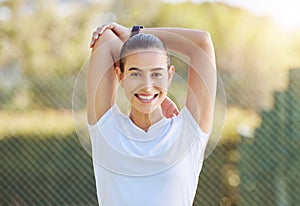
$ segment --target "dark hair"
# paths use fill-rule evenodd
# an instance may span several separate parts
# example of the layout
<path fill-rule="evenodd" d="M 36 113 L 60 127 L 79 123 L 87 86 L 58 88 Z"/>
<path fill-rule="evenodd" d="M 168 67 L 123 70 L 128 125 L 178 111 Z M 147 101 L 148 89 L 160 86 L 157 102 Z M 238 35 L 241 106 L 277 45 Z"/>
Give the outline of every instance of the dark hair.
<path fill-rule="evenodd" d="M 140 33 L 135 35 L 134 35 L 127 40 L 122 47 L 120 54 L 120 69 L 123 74 L 124 70 L 124 67 L 126 59 L 126 56 L 130 54 L 132 52 L 141 49 L 158 49 L 165 53 L 167 57 L 167 63 L 169 68 L 170 64 L 170 55 L 167 48 L 163 42 L 157 37 L 155 35 L 149 34 Z"/>

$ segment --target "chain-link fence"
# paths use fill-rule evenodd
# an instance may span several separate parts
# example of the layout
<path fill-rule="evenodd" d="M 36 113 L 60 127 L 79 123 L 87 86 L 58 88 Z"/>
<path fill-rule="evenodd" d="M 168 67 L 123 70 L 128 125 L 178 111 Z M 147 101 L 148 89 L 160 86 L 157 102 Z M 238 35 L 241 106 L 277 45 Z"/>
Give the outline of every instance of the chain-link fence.
<path fill-rule="evenodd" d="M 45 109 L 51 104 L 57 113 L 46 110 L 40 110 L 36 113 L 10 112 L 6 115 L 1 111 L 1 129 L 0 152 L 1 161 L 0 166 L 0 205 L 97 205 L 94 176 L 91 158 L 82 147 L 72 124 L 72 116 L 66 105 L 70 105 L 73 84 L 71 80 L 63 83 L 65 87 L 60 87 L 61 78 L 57 82 L 52 79 L 43 81 L 38 88 L 34 86 L 39 92 L 34 93 L 38 109 L 42 104 Z M 300 200 L 298 195 L 300 191 L 299 171 L 300 163 L 299 157 L 300 135 L 299 125 L 300 109 L 300 70 L 291 70 L 289 87 L 284 92 L 276 92 L 274 107 L 271 111 L 262 112 L 262 123 L 255 132 L 253 137 L 242 137 L 241 141 L 227 141 L 220 143 L 204 164 L 199 183 L 194 205 L 297 205 Z M 14 93 L 2 93 L 1 97 L 8 101 Z M 67 102 L 55 102 L 56 96 L 62 97 Z M 27 88 L 31 88 L 37 82 L 32 81 Z M 25 128 L 26 123 L 31 125 Z M 226 79 L 222 80 L 226 85 Z"/>
<path fill-rule="evenodd" d="M 97 205 L 96 189 L 92 161 L 91 157 L 82 144 L 74 125 L 72 110 L 72 98 L 76 78 L 88 52 L 88 32 L 95 19 L 113 19 L 115 14 L 102 10 L 105 6 L 98 2 L 82 0 L 78 10 L 69 16 L 52 2 L 32 0 L 22 1 L 0 1 L 0 139 L 0 206 L 26 206 L 67 205 L 72 206 Z M 272 66 L 280 66 L 285 57 L 280 47 L 269 39 L 272 44 L 273 52 L 278 52 L 283 55 L 274 63 L 269 63 L 269 45 L 265 44 L 266 34 L 276 34 L 275 30 L 260 31 L 262 26 L 268 27 L 264 20 L 262 24 L 241 12 L 223 5 L 213 5 L 205 4 L 201 9 L 199 5 L 184 4 L 191 12 L 191 17 L 174 23 L 175 18 L 165 14 L 166 9 L 177 15 L 183 9 L 174 5 L 167 5 L 151 10 L 151 16 L 134 14 L 129 24 L 143 16 L 142 20 L 153 26 L 177 25 L 186 27 L 188 22 L 190 27 L 211 30 L 216 49 L 219 73 L 228 97 L 225 126 L 220 142 L 212 153 L 204 162 L 195 199 L 193 205 L 222 206 L 295 206 L 299 204 L 300 182 L 300 128 L 300 70 L 290 70 L 288 87 L 284 91 L 269 92 L 275 87 L 269 85 L 269 79 L 274 84 L 282 73 L 274 73 Z M 126 1 L 121 4 L 117 0 L 114 5 L 118 11 L 123 11 L 128 17 L 138 1 Z M 265 110 L 267 95 L 274 96 L 274 101 L 270 110 Z M 236 27 L 228 28 L 228 22 L 240 19 L 236 17 L 241 17 L 241 22 L 235 23 Z M 180 76 L 186 78 L 186 73 L 180 71 L 176 68 Z M 250 24 L 238 31 L 239 25 L 245 25 L 245 21 Z M 297 52 L 287 56 L 295 56 L 299 63 Z M 153 0 L 147 0 L 148 5 L 153 5 Z M 271 53 L 271 62 L 274 60 L 275 53 Z M 137 11 L 145 5 L 138 5 Z M 64 6 L 66 1 L 58 1 Z M 239 123 L 249 123 L 248 126 Z M 299 49 L 295 43 L 295 50 Z M 83 93 L 85 88 L 81 87 Z"/>
<path fill-rule="evenodd" d="M 299 179 L 300 163 L 300 85 L 300 70 L 291 70 L 289 74 L 289 87 L 284 91 L 274 93 L 275 100 L 273 109 L 270 111 L 265 111 L 261 113 L 262 123 L 260 127 L 256 129 L 253 143 L 247 140 L 239 143 L 238 147 L 241 155 L 241 159 L 238 163 L 239 172 L 242 182 L 240 189 L 240 198 L 239 205 L 298 205 L 300 201 L 300 183 Z M 243 137 L 244 140 L 248 137 Z"/>

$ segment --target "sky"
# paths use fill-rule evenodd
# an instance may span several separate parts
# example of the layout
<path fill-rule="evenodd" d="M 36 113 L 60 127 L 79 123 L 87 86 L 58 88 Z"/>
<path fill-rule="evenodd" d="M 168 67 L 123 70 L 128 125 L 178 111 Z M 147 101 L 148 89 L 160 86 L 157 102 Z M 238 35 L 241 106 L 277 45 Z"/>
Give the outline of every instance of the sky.
<path fill-rule="evenodd" d="M 206 0 L 208 1 L 202 0 L 189 0 L 191 1 L 200 3 L 207 2 L 221 2 L 229 4 L 233 6 L 240 7 L 246 9 L 259 16 L 265 16 L 265 15 L 269 16 L 277 23 L 282 27 L 289 30 L 290 29 L 300 28 L 300 0 L 261 0 L 257 1 L 253 0 Z M 165 0 L 163 1 L 174 3 L 183 2 L 188 0 Z"/>

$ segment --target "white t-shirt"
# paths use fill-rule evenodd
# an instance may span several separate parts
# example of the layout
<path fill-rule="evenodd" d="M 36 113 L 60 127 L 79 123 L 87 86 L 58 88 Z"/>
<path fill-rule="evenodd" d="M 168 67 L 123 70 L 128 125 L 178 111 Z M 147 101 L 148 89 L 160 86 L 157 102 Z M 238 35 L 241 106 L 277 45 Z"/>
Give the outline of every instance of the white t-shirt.
<path fill-rule="evenodd" d="M 192 206 L 197 187 L 198 179 L 202 166 L 205 148 L 208 140 L 209 135 L 202 131 L 186 107 L 183 108 L 178 116 L 169 119 L 164 118 L 152 125 L 147 132 L 139 128 L 126 116 L 120 111 L 117 105 L 115 105 L 106 112 L 96 124 L 88 126 L 91 138 L 94 169 L 98 201 L 100 206 L 164 206 L 168 205 L 177 206 Z"/>

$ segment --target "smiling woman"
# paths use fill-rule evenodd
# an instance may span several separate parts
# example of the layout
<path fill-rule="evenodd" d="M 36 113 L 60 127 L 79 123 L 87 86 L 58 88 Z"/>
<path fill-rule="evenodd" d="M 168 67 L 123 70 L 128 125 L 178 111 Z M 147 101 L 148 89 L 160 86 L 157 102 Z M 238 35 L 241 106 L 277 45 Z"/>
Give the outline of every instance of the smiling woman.
<path fill-rule="evenodd" d="M 168 54 L 157 49 L 149 49 L 139 48 L 132 53 L 125 57 L 121 57 L 121 62 L 126 57 L 126 63 L 123 68 L 117 68 L 117 71 L 120 83 L 124 90 L 127 97 L 130 101 L 131 107 L 131 111 L 130 116 L 133 122 L 139 127 L 146 130 L 154 123 L 161 119 L 163 115 L 160 106 L 167 96 L 167 91 L 174 73 L 174 66 L 168 66 L 167 62 Z M 142 38 L 146 41 L 144 33 L 131 38 L 131 42 L 138 38 Z M 149 37 L 153 37 L 148 35 Z"/>
<path fill-rule="evenodd" d="M 211 40 L 207 32 L 197 30 L 174 28 L 143 29 L 140 33 L 135 31 L 131 36 L 131 30 L 115 23 L 110 23 L 98 28 L 94 34 L 91 42 L 92 52 L 89 64 L 88 75 L 87 113 L 89 133 L 91 137 L 93 161 L 99 205 L 110 206 L 128 205 L 133 206 L 145 205 L 158 206 L 170 205 L 191 206 L 195 195 L 199 175 L 203 162 L 205 149 L 212 127 L 212 123 L 216 89 L 216 75 L 214 51 Z M 186 104 L 179 112 L 174 104 L 167 96 L 168 90 L 175 72 L 174 66 L 170 65 L 170 57 L 168 48 L 190 57 L 190 66 L 188 72 L 188 87 Z M 129 116 L 124 115 L 119 109 L 116 103 L 116 92 L 118 85 L 122 87 L 130 104 Z"/>

